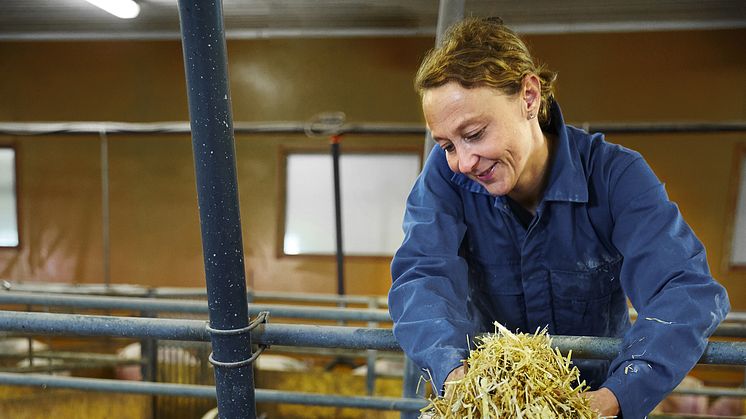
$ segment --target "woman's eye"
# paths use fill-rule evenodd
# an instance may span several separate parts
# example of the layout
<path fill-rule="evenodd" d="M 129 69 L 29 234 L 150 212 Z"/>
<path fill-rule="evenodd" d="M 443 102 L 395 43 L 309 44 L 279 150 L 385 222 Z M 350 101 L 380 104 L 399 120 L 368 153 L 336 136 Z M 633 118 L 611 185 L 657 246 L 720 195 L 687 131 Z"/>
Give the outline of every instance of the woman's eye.
<path fill-rule="evenodd" d="M 484 128 L 483 128 L 478 131 L 472 134 L 468 135 L 464 138 L 467 142 L 469 141 L 473 141 L 477 140 L 481 137 L 485 130 Z"/>
<path fill-rule="evenodd" d="M 451 145 L 450 143 L 443 146 L 442 147 L 443 150 L 448 153 L 452 153 L 455 149 L 455 148 L 452 143 Z"/>

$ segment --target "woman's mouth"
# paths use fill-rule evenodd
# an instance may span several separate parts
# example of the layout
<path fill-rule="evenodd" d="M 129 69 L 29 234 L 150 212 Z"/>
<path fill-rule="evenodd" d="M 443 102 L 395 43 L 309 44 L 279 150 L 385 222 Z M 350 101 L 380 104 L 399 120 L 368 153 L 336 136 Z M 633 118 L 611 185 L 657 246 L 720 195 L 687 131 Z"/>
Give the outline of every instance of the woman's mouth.
<path fill-rule="evenodd" d="M 491 180 L 494 176 L 495 166 L 496 168 L 497 163 L 495 163 L 486 170 L 480 173 L 475 175 L 475 176 L 479 181 L 483 182 L 487 182 Z"/>

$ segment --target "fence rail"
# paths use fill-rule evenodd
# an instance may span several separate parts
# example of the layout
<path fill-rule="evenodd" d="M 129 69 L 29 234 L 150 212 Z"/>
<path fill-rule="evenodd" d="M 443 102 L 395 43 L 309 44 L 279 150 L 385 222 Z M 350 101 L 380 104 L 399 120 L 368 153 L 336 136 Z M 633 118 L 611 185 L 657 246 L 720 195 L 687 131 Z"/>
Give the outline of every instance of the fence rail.
<path fill-rule="evenodd" d="M 0 314 L 0 330 L 29 334 L 124 337 L 131 338 L 152 338 L 169 340 L 208 341 L 209 335 L 206 329 L 206 321 L 126 317 L 4 311 Z M 265 345 L 304 346 L 327 348 L 370 349 L 393 351 L 401 350 L 390 329 L 336 326 L 278 324 L 262 324 L 251 332 L 252 342 Z M 577 358 L 613 359 L 621 342 L 620 338 L 553 336 L 553 344 L 566 354 L 571 349 Z M 746 365 L 746 342 L 713 342 L 708 343 L 700 363 L 712 364 Z"/>

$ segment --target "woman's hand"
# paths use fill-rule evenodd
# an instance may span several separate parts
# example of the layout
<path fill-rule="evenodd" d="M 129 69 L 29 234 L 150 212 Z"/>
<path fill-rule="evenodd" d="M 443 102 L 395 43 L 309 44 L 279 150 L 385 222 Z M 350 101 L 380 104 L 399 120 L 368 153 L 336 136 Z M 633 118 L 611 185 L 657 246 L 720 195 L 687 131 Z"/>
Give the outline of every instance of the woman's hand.
<path fill-rule="evenodd" d="M 615 395 L 608 388 L 602 388 L 596 391 L 591 391 L 583 393 L 584 396 L 590 399 L 592 409 L 598 412 L 600 417 L 610 417 L 617 416 L 620 411 L 619 403 Z M 465 364 L 456 368 L 450 372 L 445 381 L 445 393 L 444 397 L 449 400 L 455 387 L 453 383 L 464 378 L 467 370 Z"/>
<path fill-rule="evenodd" d="M 466 371 L 466 367 L 467 366 L 463 365 L 456 368 L 450 372 L 445 381 L 444 386 L 445 392 L 444 396 L 447 400 L 450 398 L 453 391 L 454 385 L 450 383 L 460 380 L 465 377 Z"/>
<path fill-rule="evenodd" d="M 600 417 L 610 417 L 617 416 L 620 411 L 619 403 L 615 395 L 608 388 L 602 388 L 596 391 L 590 391 L 583 393 L 584 396 L 590 399 L 592 409 L 598 412 Z"/>

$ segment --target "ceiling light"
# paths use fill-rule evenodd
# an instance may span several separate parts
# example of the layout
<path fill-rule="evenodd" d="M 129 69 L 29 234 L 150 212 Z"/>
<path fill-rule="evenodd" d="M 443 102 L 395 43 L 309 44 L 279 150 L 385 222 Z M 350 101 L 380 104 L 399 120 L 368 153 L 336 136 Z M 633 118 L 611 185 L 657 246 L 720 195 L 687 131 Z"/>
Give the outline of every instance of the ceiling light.
<path fill-rule="evenodd" d="M 138 16 L 140 10 L 140 6 L 132 0 L 86 0 L 87 2 L 96 6 L 122 19 L 130 19 Z"/>

